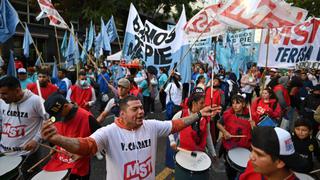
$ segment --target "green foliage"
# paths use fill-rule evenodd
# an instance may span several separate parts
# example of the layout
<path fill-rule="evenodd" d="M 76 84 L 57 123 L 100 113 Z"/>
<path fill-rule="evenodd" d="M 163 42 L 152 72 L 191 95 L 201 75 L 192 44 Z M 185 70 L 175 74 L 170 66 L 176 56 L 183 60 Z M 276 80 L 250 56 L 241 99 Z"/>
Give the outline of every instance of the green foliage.
<path fill-rule="evenodd" d="M 305 9 L 309 11 L 308 16 L 310 16 L 319 17 L 320 15 L 320 1 L 318 0 L 285 0 L 289 3 L 293 3 L 293 6 L 299 7 Z"/>

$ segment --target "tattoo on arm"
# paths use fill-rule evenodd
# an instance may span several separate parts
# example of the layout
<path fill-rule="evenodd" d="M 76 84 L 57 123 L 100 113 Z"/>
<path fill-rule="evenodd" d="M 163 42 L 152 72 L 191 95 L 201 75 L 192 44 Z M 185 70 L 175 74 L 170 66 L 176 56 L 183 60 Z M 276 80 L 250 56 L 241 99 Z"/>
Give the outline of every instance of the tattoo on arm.
<path fill-rule="evenodd" d="M 198 116 L 197 114 L 194 114 L 190 115 L 190 116 L 179 119 L 172 120 L 172 128 L 171 133 L 175 133 L 180 131 L 193 123 L 198 120 Z"/>

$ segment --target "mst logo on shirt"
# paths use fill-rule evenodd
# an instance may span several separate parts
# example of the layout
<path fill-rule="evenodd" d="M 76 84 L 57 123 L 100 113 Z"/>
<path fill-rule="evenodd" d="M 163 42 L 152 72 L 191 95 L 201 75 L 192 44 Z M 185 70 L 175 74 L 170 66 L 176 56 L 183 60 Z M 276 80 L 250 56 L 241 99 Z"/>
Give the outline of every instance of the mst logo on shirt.
<path fill-rule="evenodd" d="M 25 136 L 25 128 L 28 126 L 26 125 L 13 126 L 9 123 L 4 123 L 2 129 L 2 134 L 6 135 L 10 138 L 16 138 L 21 136 Z"/>
<path fill-rule="evenodd" d="M 151 156 L 144 160 L 146 161 L 140 162 L 135 160 L 124 164 L 124 178 L 122 179 L 127 180 L 135 178 L 142 179 L 143 179 L 149 176 L 152 172 L 153 171 L 152 166 Z"/>

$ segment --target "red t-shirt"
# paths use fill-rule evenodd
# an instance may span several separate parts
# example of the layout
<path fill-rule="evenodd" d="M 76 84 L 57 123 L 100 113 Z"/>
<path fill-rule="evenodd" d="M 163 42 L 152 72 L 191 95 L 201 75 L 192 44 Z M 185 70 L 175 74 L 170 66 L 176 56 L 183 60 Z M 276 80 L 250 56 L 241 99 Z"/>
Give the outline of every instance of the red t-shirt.
<path fill-rule="evenodd" d="M 42 97 L 45 101 L 52 93 L 57 92 L 58 88 L 54 85 L 50 83 L 48 83 L 46 87 L 40 87 L 41 92 L 42 96 Z M 36 83 L 32 83 L 27 85 L 27 89 L 28 89 L 35 94 L 38 95 L 37 85 Z"/>
<path fill-rule="evenodd" d="M 260 118 L 262 115 L 258 113 L 257 108 L 258 110 L 258 107 L 262 108 L 269 117 L 274 119 L 275 120 L 280 118 L 281 114 L 281 109 L 280 104 L 275 100 L 277 99 L 271 99 L 270 98 L 269 103 L 265 103 L 263 99 L 261 98 L 256 98 L 253 102 L 251 106 L 252 118 L 256 123 L 256 124 L 260 122 Z"/>

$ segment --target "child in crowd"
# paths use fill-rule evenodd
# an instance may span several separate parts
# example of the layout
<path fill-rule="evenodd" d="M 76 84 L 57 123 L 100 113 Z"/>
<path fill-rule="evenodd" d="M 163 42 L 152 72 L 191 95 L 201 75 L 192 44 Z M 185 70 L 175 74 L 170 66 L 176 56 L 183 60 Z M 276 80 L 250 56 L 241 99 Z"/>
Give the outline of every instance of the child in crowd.
<path fill-rule="evenodd" d="M 316 140 L 312 135 L 312 127 L 307 121 L 300 119 L 295 122 L 294 127 L 294 133 L 292 138 L 294 146 L 295 149 L 298 154 L 309 161 L 308 165 L 310 166 L 306 167 L 307 171 L 312 171 L 313 169 L 313 155 L 318 159 L 316 160 L 320 161 L 320 151 L 319 146 Z"/>

